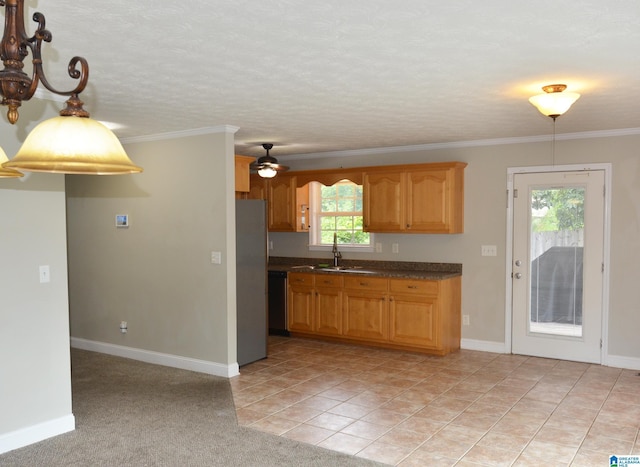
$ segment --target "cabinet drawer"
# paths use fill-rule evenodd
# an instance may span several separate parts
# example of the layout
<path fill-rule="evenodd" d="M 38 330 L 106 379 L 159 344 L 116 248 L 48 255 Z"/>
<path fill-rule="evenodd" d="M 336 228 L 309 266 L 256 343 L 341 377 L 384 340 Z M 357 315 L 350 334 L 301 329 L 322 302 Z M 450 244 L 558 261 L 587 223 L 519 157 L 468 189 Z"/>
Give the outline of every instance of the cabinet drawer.
<path fill-rule="evenodd" d="M 343 277 L 338 275 L 332 274 L 316 274 L 315 277 L 315 286 L 318 288 L 326 287 L 335 288 L 343 288 Z"/>
<path fill-rule="evenodd" d="M 387 290 L 388 280 L 387 278 L 373 277 L 366 277 L 344 276 L 344 287 L 347 289 L 360 290 L 364 290 L 380 292 L 386 293 Z"/>
<path fill-rule="evenodd" d="M 289 283 L 295 285 L 303 285 L 312 286 L 314 283 L 314 277 L 312 274 L 302 273 L 288 273 L 288 279 Z"/>
<path fill-rule="evenodd" d="M 437 295 L 438 291 L 438 282 L 430 280 L 410 279 L 389 279 L 389 287 L 390 293 L 404 293 L 402 294 L 412 293 L 426 295 Z"/>

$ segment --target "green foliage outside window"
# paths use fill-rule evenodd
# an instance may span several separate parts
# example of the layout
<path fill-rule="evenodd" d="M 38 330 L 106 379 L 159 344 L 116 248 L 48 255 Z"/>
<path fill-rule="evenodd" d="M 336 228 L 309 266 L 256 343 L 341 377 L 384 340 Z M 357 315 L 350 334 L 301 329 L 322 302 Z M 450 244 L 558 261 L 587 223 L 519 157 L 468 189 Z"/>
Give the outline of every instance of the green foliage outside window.
<path fill-rule="evenodd" d="M 337 234 L 338 244 L 369 245 L 370 241 L 369 233 L 363 232 L 362 201 L 362 187 L 351 182 L 345 181 L 329 186 L 320 185 L 320 210 L 319 214 L 320 230 L 320 244 L 333 245 L 334 233 Z"/>
<path fill-rule="evenodd" d="M 562 189 L 534 190 L 532 193 L 532 209 L 544 212 L 544 216 L 534 217 L 532 220 L 532 230 L 537 232 L 550 231 L 576 231 L 584 228 L 584 204 L 585 188 L 564 188 Z"/>

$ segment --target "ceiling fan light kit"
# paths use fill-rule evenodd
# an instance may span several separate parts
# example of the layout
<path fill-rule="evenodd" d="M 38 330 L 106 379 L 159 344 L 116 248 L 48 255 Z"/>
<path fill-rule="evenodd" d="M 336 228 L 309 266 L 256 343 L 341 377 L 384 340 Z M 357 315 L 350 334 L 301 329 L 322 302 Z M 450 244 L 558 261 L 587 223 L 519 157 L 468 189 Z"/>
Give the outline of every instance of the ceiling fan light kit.
<path fill-rule="evenodd" d="M 564 84 L 554 84 L 541 87 L 544 93 L 533 96 L 529 99 L 530 103 L 536 107 L 543 115 L 550 117 L 554 120 L 566 112 L 580 96 L 580 94 L 571 92 L 565 92 L 567 86 Z"/>
<path fill-rule="evenodd" d="M 261 145 L 266 151 L 266 155 L 259 157 L 254 163 L 250 164 L 250 170 L 257 172 L 260 177 L 265 178 L 272 178 L 276 176 L 278 172 L 282 172 L 287 171 L 290 167 L 279 164 L 276 158 L 270 156 L 269 152 L 273 148 L 273 144 L 269 143 L 265 143 Z"/>

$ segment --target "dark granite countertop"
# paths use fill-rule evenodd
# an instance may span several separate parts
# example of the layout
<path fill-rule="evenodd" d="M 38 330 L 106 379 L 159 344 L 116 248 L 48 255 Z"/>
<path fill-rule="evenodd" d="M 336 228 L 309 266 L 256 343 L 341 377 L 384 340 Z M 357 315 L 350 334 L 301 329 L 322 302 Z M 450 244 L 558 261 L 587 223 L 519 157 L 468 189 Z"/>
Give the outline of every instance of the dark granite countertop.
<path fill-rule="evenodd" d="M 279 271 L 324 274 L 344 274 L 363 275 L 363 269 L 367 276 L 406 278 L 436 280 L 442 280 L 462 275 L 462 264 L 454 263 L 438 263 L 390 261 L 354 260 L 341 260 L 340 265 L 346 267 L 354 267 L 358 269 L 337 272 L 328 270 L 323 270 L 317 266 L 322 265 L 330 266 L 331 261 L 325 258 L 270 257 L 268 267 L 269 271 Z"/>

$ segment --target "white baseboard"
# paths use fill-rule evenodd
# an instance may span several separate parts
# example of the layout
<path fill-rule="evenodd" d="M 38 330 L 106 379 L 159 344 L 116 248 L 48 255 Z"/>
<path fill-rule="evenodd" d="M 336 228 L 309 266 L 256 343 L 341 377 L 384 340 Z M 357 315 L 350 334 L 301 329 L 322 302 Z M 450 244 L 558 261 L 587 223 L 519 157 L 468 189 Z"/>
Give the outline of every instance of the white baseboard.
<path fill-rule="evenodd" d="M 470 350 L 482 351 L 496 353 L 508 353 L 504 342 L 482 341 L 483 340 L 466 339 L 462 338 L 461 341 L 461 349 Z"/>
<path fill-rule="evenodd" d="M 75 417 L 71 414 L 59 418 L 0 435 L 0 454 L 27 446 L 61 434 L 75 430 Z"/>
<path fill-rule="evenodd" d="M 461 349 L 481 351 L 496 353 L 510 353 L 506 348 L 505 343 L 499 342 L 486 341 L 469 339 L 461 339 Z M 640 370 L 640 358 L 623 356 L 608 355 L 602 365 L 618 368 L 636 370 Z"/>
<path fill-rule="evenodd" d="M 71 337 L 71 347 L 79 349 L 93 351 L 150 363 L 219 376 L 228 378 L 239 375 L 239 365 L 236 363 L 228 365 L 186 357 L 118 345 L 79 338 Z"/>
<path fill-rule="evenodd" d="M 622 356 L 608 355 L 606 359 L 606 365 L 612 367 L 627 369 L 636 370 L 640 370 L 640 358 Z"/>

